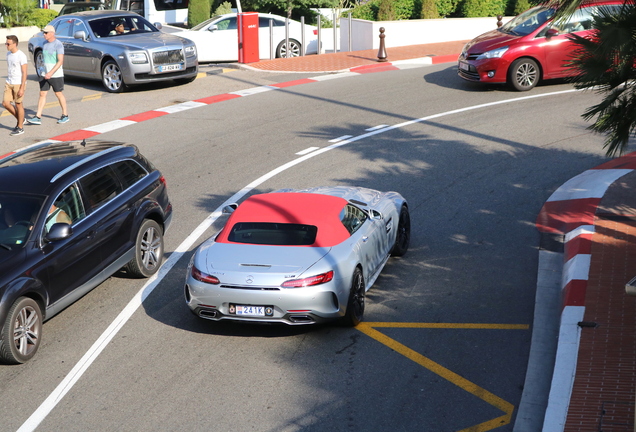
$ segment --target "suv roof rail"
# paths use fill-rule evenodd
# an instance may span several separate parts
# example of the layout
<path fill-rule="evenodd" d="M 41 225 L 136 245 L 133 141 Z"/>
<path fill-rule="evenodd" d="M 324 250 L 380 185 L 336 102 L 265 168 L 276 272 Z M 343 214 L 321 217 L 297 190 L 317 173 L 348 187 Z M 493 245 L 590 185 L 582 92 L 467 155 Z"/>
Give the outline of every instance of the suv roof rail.
<path fill-rule="evenodd" d="M 86 157 L 79 161 L 69 166 L 63 170 L 57 173 L 50 181 L 52 183 L 67 173 L 84 164 L 85 163 L 90 161 L 96 158 L 114 151 L 125 147 L 126 146 L 119 145 L 99 152 Z"/>

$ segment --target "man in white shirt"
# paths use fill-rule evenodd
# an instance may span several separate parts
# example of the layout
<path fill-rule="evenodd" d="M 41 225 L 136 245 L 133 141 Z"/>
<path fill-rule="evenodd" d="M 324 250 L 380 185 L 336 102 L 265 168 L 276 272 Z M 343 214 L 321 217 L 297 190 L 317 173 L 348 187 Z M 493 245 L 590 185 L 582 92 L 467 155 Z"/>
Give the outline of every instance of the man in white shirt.
<path fill-rule="evenodd" d="M 8 35 L 6 38 L 8 75 L 7 77 L 3 99 L 3 107 L 17 119 L 17 124 L 10 134 L 12 136 L 20 135 L 24 133 L 23 124 L 25 115 L 24 112 L 23 99 L 26 87 L 27 73 L 27 57 L 22 51 L 18 49 L 18 38 L 14 35 Z"/>

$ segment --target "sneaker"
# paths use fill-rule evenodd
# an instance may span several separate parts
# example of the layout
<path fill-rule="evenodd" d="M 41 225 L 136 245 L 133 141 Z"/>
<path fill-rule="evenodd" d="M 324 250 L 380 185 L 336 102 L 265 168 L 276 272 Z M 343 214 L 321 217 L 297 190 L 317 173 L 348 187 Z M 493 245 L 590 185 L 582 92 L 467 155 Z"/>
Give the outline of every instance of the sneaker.
<path fill-rule="evenodd" d="M 14 136 L 23 134 L 24 133 L 24 129 L 16 126 L 12 131 L 11 130 L 10 136 Z"/>
<path fill-rule="evenodd" d="M 36 125 L 41 125 L 41 118 L 36 116 L 26 120 L 27 124 Z"/>
<path fill-rule="evenodd" d="M 68 115 L 62 115 L 60 119 L 56 122 L 59 124 L 67 123 L 69 120 L 69 119 Z"/>

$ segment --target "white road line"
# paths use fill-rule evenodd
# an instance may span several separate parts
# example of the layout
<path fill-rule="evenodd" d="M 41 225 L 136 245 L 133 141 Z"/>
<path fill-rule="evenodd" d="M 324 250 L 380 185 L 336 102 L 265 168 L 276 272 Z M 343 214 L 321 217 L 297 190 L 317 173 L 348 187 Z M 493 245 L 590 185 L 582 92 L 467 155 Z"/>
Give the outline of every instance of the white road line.
<path fill-rule="evenodd" d="M 327 141 L 331 143 L 336 143 L 347 139 L 352 137 L 352 135 L 345 135 L 340 137 Z"/>
<path fill-rule="evenodd" d="M 298 155 L 305 155 L 314 151 L 320 148 L 318 147 L 310 147 L 306 149 L 296 153 L 294 154 Z"/>
<path fill-rule="evenodd" d="M 370 128 L 364 130 L 367 131 L 372 131 L 384 128 L 388 126 L 383 124 Z"/>
<path fill-rule="evenodd" d="M 292 167 L 321 154 L 348 144 L 368 137 L 413 124 L 450 115 L 507 103 L 511 103 L 536 98 L 558 95 L 577 91 L 577 89 L 555 92 L 498 101 L 450 111 L 416 119 L 369 132 L 355 137 L 345 135 L 337 140 L 332 140 L 333 144 L 293 160 L 265 174 L 243 188 L 227 200 L 212 213 L 183 241 L 164 263 L 156 275 L 150 278 L 117 317 L 48 397 L 25 422 L 17 432 L 32 432 L 42 422 L 86 371 L 121 328 L 126 324 L 133 314 L 184 254 L 217 219 L 222 213 L 222 208 L 231 203 L 237 202 L 259 185 Z M 182 107 L 168 112 L 177 112 L 184 109 L 194 108 L 193 104 L 185 103 L 173 107 Z"/>

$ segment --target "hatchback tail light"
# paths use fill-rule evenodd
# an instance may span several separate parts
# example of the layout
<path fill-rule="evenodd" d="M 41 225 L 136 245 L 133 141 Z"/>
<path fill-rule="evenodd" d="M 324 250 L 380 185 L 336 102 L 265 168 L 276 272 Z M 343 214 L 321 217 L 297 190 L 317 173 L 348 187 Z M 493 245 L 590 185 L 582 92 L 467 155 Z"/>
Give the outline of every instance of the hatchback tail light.
<path fill-rule="evenodd" d="M 285 282 L 280 286 L 287 288 L 302 287 L 313 286 L 329 282 L 333 279 L 334 271 L 330 271 L 325 273 L 310 277 L 301 279 L 297 279 L 291 280 Z"/>

